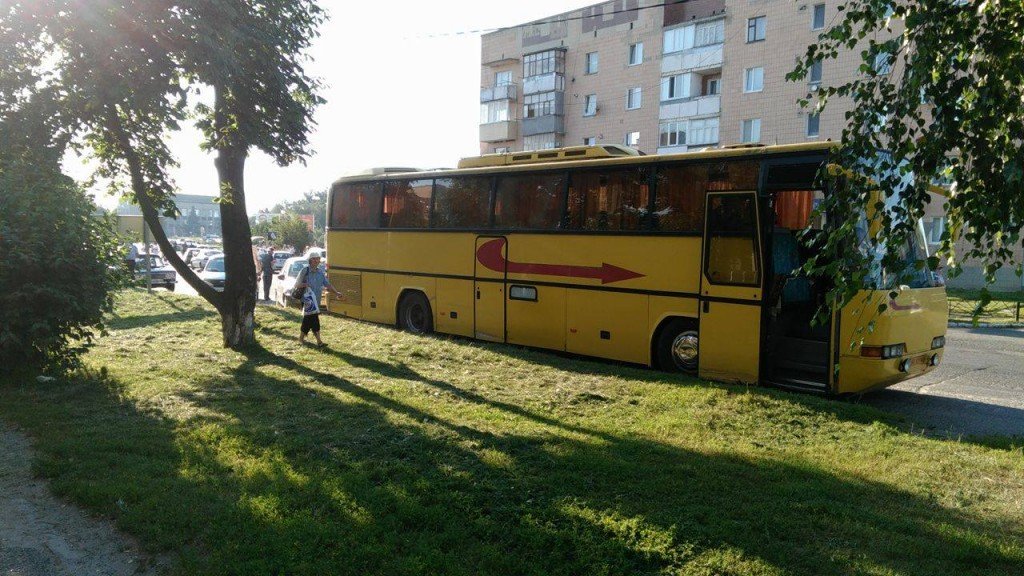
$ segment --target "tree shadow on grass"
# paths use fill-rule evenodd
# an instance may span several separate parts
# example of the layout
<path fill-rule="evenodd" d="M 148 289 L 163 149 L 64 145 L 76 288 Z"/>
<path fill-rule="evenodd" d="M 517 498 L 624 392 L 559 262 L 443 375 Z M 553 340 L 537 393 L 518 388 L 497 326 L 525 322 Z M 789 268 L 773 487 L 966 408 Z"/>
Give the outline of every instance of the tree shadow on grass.
<path fill-rule="evenodd" d="M 151 547 L 180 551 L 185 573 L 392 574 L 545 574 L 757 573 L 834 574 L 890 571 L 907 574 L 1008 574 L 1023 560 L 1020 546 L 1000 548 L 999 539 L 1021 538 L 1020 527 L 997 526 L 898 489 L 854 477 L 840 477 L 804 464 L 689 450 L 653 441 L 564 426 L 551 419 L 463 393 L 461 400 L 512 419 L 497 434 L 480 425 L 481 417 L 456 406 L 467 424 L 443 415 L 444 410 L 414 405 L 262 349 L 254 349 L 241 366 L 146 409 L 128 400 L 124 384 L 96 374 L 57 387 L 0 387 L 5 412 L 39 437 L 40 471 L 53 479 L 58 491 L 117 520 Z M 416 379 L 414 370 L 353 358 L 368 370 L 397 371 L 398 379 Z M 432 387 L 458 387 L 434 380 Z"/>

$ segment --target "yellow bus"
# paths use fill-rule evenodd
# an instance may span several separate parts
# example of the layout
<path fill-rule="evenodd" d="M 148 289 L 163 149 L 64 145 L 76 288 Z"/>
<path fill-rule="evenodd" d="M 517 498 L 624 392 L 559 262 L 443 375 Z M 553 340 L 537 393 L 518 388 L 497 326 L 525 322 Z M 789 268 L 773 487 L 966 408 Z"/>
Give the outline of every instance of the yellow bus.
<path fill-rule="evenodd" d="M 394 325 L 416 333 L 436 332 L 640 364 L 726 382 L 762 383 L 834 394 L 852 393 L 888 385 L 930 371 L 942 360 L 947 312 L 945 290 L 932 272 L 922 271 L 890 301 L 887 291 L 870 292 L 833 314 L 830 326 L 810 322 L 825 297 L 826 287 L 792 273 L 808 257 L 795 235 L 800 229 L 821 227 L 811 215 L 826 191 L 815 188 L 816 174 L 829 155 L 830 143 L 724 149 L 669 155 L 644 155 L 620 146 L 591 146 L 464 158 L 457 169 L 422 171 L 390 167 L 335 181 L 328 206 L 329 279 L 343 294 L 327 301 L 330 312 L 361 320 Z M 907 249 L 925 250 L 923 239 Z"/>

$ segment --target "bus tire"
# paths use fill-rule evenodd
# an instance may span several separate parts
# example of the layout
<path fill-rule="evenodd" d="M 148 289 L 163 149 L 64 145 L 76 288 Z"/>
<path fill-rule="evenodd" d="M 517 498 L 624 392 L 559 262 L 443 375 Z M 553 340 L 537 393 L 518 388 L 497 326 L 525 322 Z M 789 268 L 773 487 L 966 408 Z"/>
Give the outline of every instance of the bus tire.
<path fill-rule="evenodd" d="M 398 328 L 416 334 L 428 334 L 433 332 L 433 322 L 432 311 L 428 300 L 423 293 L 416 291 L 406 293 L 401 299 L 398 308 Z"/>
<path fill-rule="evenodd" d="M 678 318 L 670 321 L 663 328 L 659 334 L 655 347 L 655 351 L 658 368 L 665 371 L 692 374 L 697 374 L 699 365 L 699 332 L 695 322 Z"/>

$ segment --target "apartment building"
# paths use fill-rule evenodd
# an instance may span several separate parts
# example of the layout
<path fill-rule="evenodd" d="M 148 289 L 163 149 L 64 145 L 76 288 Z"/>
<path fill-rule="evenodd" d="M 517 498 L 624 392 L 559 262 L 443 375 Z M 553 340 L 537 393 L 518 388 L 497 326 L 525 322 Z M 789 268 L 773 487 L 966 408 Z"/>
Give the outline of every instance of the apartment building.
<path fill-rule="evenodd" d="M 745 143 L 781 144 L 840 137 L 847 107 L 836 101 L 819 117 L 801 108 L 797 101 L 823 82 L 837 82 L 856 73 L 860 57 L 855 51 L 816 67 L 807 83 L 786 82 L 785 75 L 837 14 L 838 0 L 810 0 L 794 3 L 775 0 L 688 0 L 668 5 L 658 0 L 615 0 L 484 35 L 482 43 L 480 152 L 485 153 L 585 144 L 618 143 L 633 145 L 647 152 L 681 152 L 689 149 Z"/>

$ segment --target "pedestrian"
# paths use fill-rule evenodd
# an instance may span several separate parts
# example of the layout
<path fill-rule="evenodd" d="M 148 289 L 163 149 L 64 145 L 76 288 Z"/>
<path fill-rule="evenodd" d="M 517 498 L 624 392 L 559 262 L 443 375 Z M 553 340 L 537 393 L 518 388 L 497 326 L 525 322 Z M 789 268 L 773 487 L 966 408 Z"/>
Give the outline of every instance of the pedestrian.
<path fill-rule="evenodd" d="M 311 330 L 317 342 L 317 346 L 324 346 L 320 336 L 319 305 L 324 287 L 328 288 L 333 293 L 340 296 L 340 292 L 335 289 L 329 282 L 326 274 L 320 265 L 321 258 L 320 253 L 315 251 L 310 253 L 307 266 L 302 269 L 297 278 L 293 292 L 303 303 L 304 315 L 300 329 L 301 333 L 299 339 L 300 343 L 305 343 L 305 338 Z M 311 301 L 307 306 L 306 290 L 310 291 Z"/>
<path fill-rule="evenodd" d="M 264 300 L 270 301 L 270 289 L 274 272 L 273 267 L 273 257 L 274 249 L 273 245 L 269 245 L 260 255 L 259 261 L 259 265 L 262 271 L 262 280 L 263 284 Z"/>
<path fill-rule="evenodd" d="M 130 273 L 134 274 L 136 270 L 136 260 L 138 259 L 139 255 L 138 249 L 135 243 L 129 243 L 127 253 L 125 260 L 126 266 Z"/>

